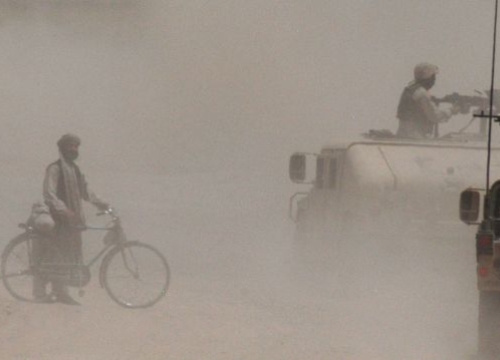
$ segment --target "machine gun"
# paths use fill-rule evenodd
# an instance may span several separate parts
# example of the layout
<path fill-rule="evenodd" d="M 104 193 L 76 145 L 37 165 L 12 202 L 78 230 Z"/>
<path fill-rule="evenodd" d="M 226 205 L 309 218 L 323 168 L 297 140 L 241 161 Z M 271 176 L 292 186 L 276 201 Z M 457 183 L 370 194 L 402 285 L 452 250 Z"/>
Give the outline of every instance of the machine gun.
<path fill-rule="evenodd" d="M 489 107 L 489 97 L 485 95 L 481 96 L 473 96 L 461 95 L 456 92 L 439 98 L 432 96 L 431 99 L 437 106 L 441 103 L 448 103 L 454 106 L 458 107 L 460 114 L 466 114 L 470 112 L 471 108 L 476 108 L 481 111 L 486 111 Z"/>
<path fill-rule="evenodd" d="M 490 103 L 490 95 L 491 91 L 480 92 L 476 90 L 479 95 L 473 96 L 461 95 L 456 92 L 445 96 L 441 98 L 431 96 L 431 100 L 437 105 L 441 103 L 448 103 L 458 108 L 459 113 L 464 114 L 468 114 L 473 107 L 475 109 L 475 113 L 470 122 L 464 127 L 457 132 L 461 133 L 470 126 L 477 117 L 482 117 L 479 126 L 479 135 L 486 138 L 487 126 L 487 118 L 489 113 Z M 497 117 L 500 113 L 500 90 L 496 88 L 493 92 L 493 105 L 491 115 Z"/>
<path fill-rule="evenodd" d="M 456 92 L 445 96 L 441 98 L 438 98 L 434 96 L 431 96 L 431 100 L 437 105 L 441 103 L 448 103 L 458 107 L 460 114 L 466 114 L 470 112 L 471 108 L 475 108 L 479 111 L 487 112 L 489 108 L 490 103 L 489 96 L 490 91 L 486 91 L 482 93 L 478 91 L 479 95 L 475 96 L 461 95 Z M 497 115 L 500 110 L 500 90 L 495 89 L 493 93 L 493 110 L 492 114 Z"/>

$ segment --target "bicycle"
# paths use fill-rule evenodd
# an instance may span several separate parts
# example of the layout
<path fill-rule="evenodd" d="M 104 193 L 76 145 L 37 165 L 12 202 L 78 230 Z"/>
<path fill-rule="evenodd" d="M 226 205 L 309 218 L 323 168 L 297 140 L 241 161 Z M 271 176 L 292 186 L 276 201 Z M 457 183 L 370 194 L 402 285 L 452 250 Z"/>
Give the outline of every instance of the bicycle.
<path fill-rule="evenodd" d="M 146 308 L 154 305 L 166 295 L 170 280 L 170 269 L 164 256 L 153 246 L 137 241 L 128 241 L 119 218 L 112 208 L 110 208 L 96 215 L 107 215 L 111 217 L 111 221 L 106 226 L 96 227 L 87 226 L 77 228 L 82 231 L 89 230 L 105 231 L 102 249 L 85 264 L 71 265 L 57 262 L 57 249 L 50 243 L 50 237 L 39 232 L 26 223 L 18 224 L 25 231 L 10 241 L 5 248 L 1 256 L 0 273 L 3 283 L 8 292 L 17 300 L 32 302 L 36 301 L 33 295 L 33 284 L 34 276 L 40 276 L 47 281 L 57 280 L 62 281 L 67 285 L 80 288 L 80 295 L 84 294 L 82 288 L 89 283 L 91 278 L 90 268 L 103 256 L 99 269 L 99 281 L 113 301 L 126 308 Z M 50 261 L 43 260 L 50 252 Z M 40 248 L 44 248 L 43 253 L 38 253 Z"/>

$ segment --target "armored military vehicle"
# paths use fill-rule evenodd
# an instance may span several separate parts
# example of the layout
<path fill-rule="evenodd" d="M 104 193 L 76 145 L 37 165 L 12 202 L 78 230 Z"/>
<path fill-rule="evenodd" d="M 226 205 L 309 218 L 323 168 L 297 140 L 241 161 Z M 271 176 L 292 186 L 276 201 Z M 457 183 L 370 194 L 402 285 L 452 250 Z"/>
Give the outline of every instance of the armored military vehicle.
<path fill-rule="evenodd" d="M 400 232 L 400 224 L 404 221 L 405 229 L 436 225 L 455 226 L 459 224 L 457 217 L 457 204 L 461 191 L 468 186 L 480 186 L 484 184 L 487 148 L 484 133 L 472 134 L 454 134 L 435 140 L 407 140 L 372 132 L 361 139 L 347 143 L 323 147 L 318 154 L 296 153 L 290 157 L 289 176 L 293 182 L 311 186 L 308 191 L 300 190 L 290 198 L 289 216 L 297 225 L 297 233 L 300 238 L 331 237 L 339 236 L 344 231 L 352 231 L 366 223 L 389 231 L 391 227 Z M 500 175 L 500 151 L 493 150 L 491 173 Z M 314 175 L 308 178 L 310 163 L 315 163 Z"/>
<path fill-rule="evenodd" d="M 292 181 L 310 187 L 305 191 L 301 189 L 290 198 L 289 216 L 296 224 L 296 241 L 300 252 L 306 252 L 319 245 L 319 255 L 330 254 L 326 262 L 341 263 L 343 268 L 350 266 L 348 273 L 355 273 L 346 281 L 349 286 L 359 281 L 361 288 L 382 278 L 400 281 L 397 286 L 407 283 L 409 279 L 422 290 L 435 286 L 433 291 L 444 287 L 463 287 L 454 294 L 459 298 L 473 287 L 473 280 L 466 272 L 474 268 L 469 239 L 474 237 L 472 228 L 464 228 L 460 221 L 478 225 L 476 236 L 477 282 L 479 290 L 479 354 L 492 354 L 491 358 L 500 358 L 500 181 L 496 182 L 489 191 L 485 190 L 485 174 L 493 178 L 500 178 L 500 146 L 488 140 L 486 121 L 483 116 L 475 133 L 452 133 L 436 139 L 411 140 L 399 138 L 386 131 L 372 131 L 355 141 L 323 147 L 318 153 L 294 153 L 289 160 L 289 176 Z M 460 220 L 457 214 L 457 206 L 460 202 Z M 316 251 L 312 261 L 320 259 Z M 337 277 L 343 281 L 347 275 L 343 274 Z M 371 271 L 362 270 L 367 264 Z M 411 277 L 413 272 L 420 275 Z"/>

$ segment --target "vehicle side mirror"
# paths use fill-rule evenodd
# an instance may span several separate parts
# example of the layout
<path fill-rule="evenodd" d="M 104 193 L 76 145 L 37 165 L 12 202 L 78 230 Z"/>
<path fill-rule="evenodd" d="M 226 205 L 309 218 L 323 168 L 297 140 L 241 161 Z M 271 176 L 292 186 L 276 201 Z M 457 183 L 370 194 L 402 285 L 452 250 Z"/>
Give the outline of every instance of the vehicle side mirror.
<path fill-rule="evenodd" d="M 460 220 L 465 223 L 468 224 L 474 223 L 478 221 L 480 204 L 480 195 L 479 191 L 475 190 L 467 189 L 462 192 L 460 196 Z"/>
<path fill-rule="evenodd" d="M 290 156 L 289 167 L 289 176 L 292 181 L 296 183 L 303 183 L 306 179 L 306 154 L 297 153 Z"/>

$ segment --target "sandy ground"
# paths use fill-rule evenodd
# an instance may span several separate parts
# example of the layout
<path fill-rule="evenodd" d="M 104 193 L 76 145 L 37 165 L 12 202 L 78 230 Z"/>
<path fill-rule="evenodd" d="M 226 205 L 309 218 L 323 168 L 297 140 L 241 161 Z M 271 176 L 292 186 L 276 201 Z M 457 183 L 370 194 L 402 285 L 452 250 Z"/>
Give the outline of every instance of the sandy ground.
<path fill-rule="evenodd" d="M 40 305 L 22 303 L 12 300 L 4 288 L 0 288 L 0 359 L 11 359 L 282 359 L 467 359 L 475 353 L 477 304 L 474 276 L 473 248 L 466 241 L 443 238 L 401 247 L 398 239 L 367 243 L 347 241 L 337 243 L 333 254 L 304 257 L 294 244 L 293 227 L 286 219 L 286 196 L 257 180 L 246 180 L 233 173 L 203 175 L 203 183 L 198 174 L 174 177 L 148 176 L 149 188 L 133 192 L 128 199 L 120 200 L 119 194 L 146 179 L 130 174 L 122 179 L 120 189 L 110 186 L 112 182 L 100 173 L 100 184 L 121 211 L 127 231 L 134 237 L 146 233 L 147 238 L 142 240 L 158 246 L 168 258 L 172 272 L 172 283 L 166 298 L 155 306 L 145 310 L 122 309 L 110 300 L 94 279 L 80 300 L 83 306 L 73 307 L 60 304 Z"/>
<path fill-rule="evenodd" d="M 2 105 L 0 111 L 3 135 L 0 145 L 1 174 L 0 251 L 18 232 L 17 223 L 26 220 L 32 201 L 39 200 L 44 166 L 55 159 L 55 141 L 67 130 L 82 136 L 82 168 L 94 189 L 118 209 L 129 237 L 153 244 L 165 254 L 172 269 L 172 282 L 166 299 L 150 309 L 134 311 L 118 308 L 92 280 L 79 307 L 16 303 L 0 285 L 0 359 L 163 359 L 182 360 L 269 359 L 273 360 L 334 359 L 466 359 L 476 351 L 477 304 L 473 236 L 463 225 L 452 233 L 437 230 L 410 234 L 404 228 L 396 239 L 369 232 L 352 237 L 338 237 L 325 248 L 300 248 L 293 237 L 293 225 L 287 220 L 288 198 L 300 188 L 288 182 L 286 164 L 291 151 L 310 151 L 372 129 L 396 129 L 395 110 L 403 86 L 410 80 L 415 62 L 433 61 L 442 69 L 434 95 L 439 97 L 454 92 L 470 95 L 473 90 L 489 88 L 492 1 L 307 1 L 105 0 L 97 1 L 37 0 L 0 0 Z M 469 115 L 443 126 L 441 134 L 467 125 Z M 90 253 L 99 245 L 90 233 L 85 249 Z M 164 175 L 138 175 L 139 169 Z M 426 21 L 414 25 L 415 17 Z"/>

